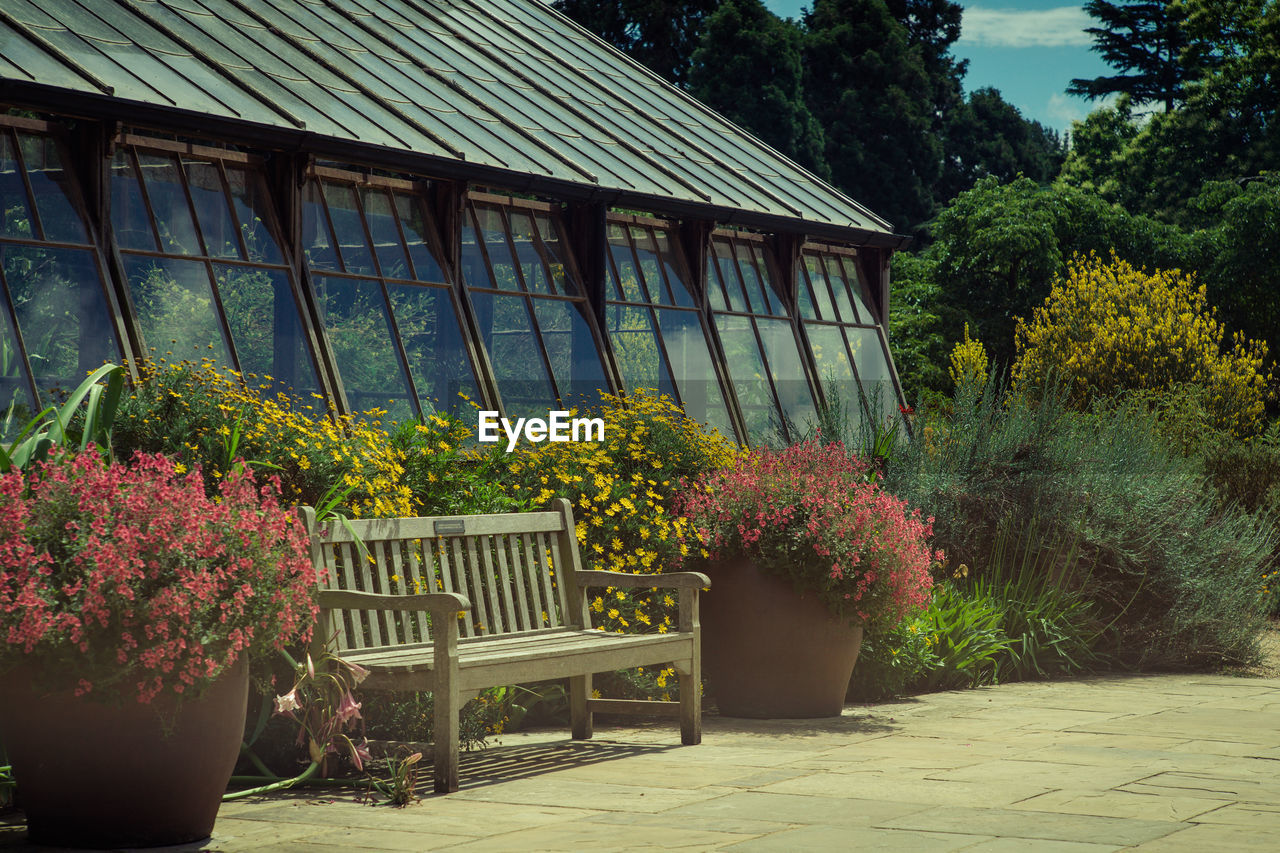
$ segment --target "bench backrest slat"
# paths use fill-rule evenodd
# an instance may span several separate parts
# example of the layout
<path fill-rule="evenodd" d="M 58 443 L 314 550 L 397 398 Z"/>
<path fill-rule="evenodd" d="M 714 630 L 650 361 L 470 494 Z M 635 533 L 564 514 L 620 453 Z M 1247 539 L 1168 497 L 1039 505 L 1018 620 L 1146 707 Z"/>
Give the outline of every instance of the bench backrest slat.
<path fill-rule="evenodd" d="M 452 517 L 351 520 L 348 526 L 336 521 L 316 526 L 318 543 L 312 556 L 326 571 L 326 587 L 389 594 L 448 592 L 465 594 L 473 608 L 459 622 L 460 635 L 465 638 L 552 629 L 582 621 L 566 607 L 574 569 L 578 567 L 577 543 L 568 502 L 551 512 Z M 430 617 L 421 612 L 399 612 L 346 609 L 328 614 L 327 632 L 346 650 L 425 642 L 430 639 Z M 353 531 L 368 551 L 360 552 Z"/>
<path fill-rule="evenodd" d="M 511 573 L 508 558 L 509 548 L 514 544 L 509 537 L 502 537 L 497 542 L 497 556 L 501 582 L 500 586 L 509 617 L 510 630 L 515 631 L 531 630 L 532 626 L 525 601 L 525 592 L 519 576 Z"/>

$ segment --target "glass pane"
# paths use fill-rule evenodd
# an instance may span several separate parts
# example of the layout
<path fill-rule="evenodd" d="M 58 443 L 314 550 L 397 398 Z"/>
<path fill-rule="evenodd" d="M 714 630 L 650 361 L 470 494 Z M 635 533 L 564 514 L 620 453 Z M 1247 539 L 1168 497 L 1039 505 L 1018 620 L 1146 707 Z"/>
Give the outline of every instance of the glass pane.
<path fill-rule="evenodd" d="M 790 423 L 803 430 L 817 420 L 813 393 L 806 376 L 797 342 L 790 322 L 786 320 L 760 318 L 756 321 L 779 401 Z"/>
<path fill-rule="evenodd" d="M 10 324 L 9 313 L 4 305 L 0 303 L 0 440 L 11 440 L 30 420 L 35 413 L 29 395 L 27 379 L 16 336 Z M 12 411 L 9 433 L 4 432 L 6 417 Z"/>
<path fill-rule="evenodd" d="M 190 207 L 177 160 L 173 156 L 138 152 L 139 163 L 147 196 L 150 202 L 160 241 L 160 251 L 177 255 L 198 255 L 202 253 Z"/>
<path fill-rule="evenodd" d="M 332 276 L 317 276 L 315 280 L 317 301 L 350 409 L 359 412 L 375 409 L 386 409 L 391 419 L 404 419 L 414 414 L 408 383 L 394 346 L 386 305 L 379 282 Z"/>
<path fill-rule="evenodd" d="M 615 264 L 612 257 L 612 252 L 611 250 L 605 261 L 606 279 L 606 298 L 610 300 L 619 301 L 623 301 L 623 295 L 617 273 Z"/>
<path fill-rule="evenodd" d="M 803 264 L 797 275 L 797 305 L 800 318 L 808 320 L 819 319 L 813 296 L 813 288 Z"/>
<path fill-rule="evenodd" d="M 546 416 L 547 411 L 555 406 L 555 394 L 533 328 L 526 297 L 472 291 L 470 295 L 483 343 L 487 351 L 508 417 Z"/>
<path fill-rule="evenodd" d="M 665 230 L 660 229 L 655 232 L 657 248 L 675 304 L 682 307 L 696 307 L 689 282 L 684 281 L 680 273 L 682 266 L 678 260 L 674 242 Z"/>
<path fill-rule="evenodd" d="M 872 301 L 857 271 L 856 262 L 853 258 L 844 257 L 839 259 L 844 269 L 844 278 L 848 285 L 851 297 L 859 315 L 859 322 L 868 325 L 877 324 L 876 314 L 871 310 Z"/>
<path fill-rule="evenodd" d="M 414 279 L 422 281 L 446 283 L 446 278 L 440 265 L 430 249 L 427 220 L 420 201 L 411 195 L 397 192 L 394 196 L 396 207 L 414 269 Z"/>
<path fill-rule="evenodd" d="M 867 322 L 857 315 L 850 300 L 850 291 L 838 258 L 831 256 L 826 256 L 823 260 L 840 319 L 846 323 Z"/>
<path fill-rule="evenodd" d="M 837 406 L 847 419 L 852 419 L 851 427 L 861 423 L 863 408 L 860 402 L 861 393 L 851 365 L 844 337 L 839 327 L 809 323 L 804 326 L 817 370 L 818 380 L 823 390 L 826 402 L 834 410 Z"/>
<path fill-rule="evenodd" d="M 274 385 L 273 391 L 294 392 L 294 396 L 303 397 L 319 390 L 313 364 L 286 271 L 257 267 L 215 265 L 214 272 L 221 300 L 242 370 Z"/>
<path fill-rule="evenodd" d="M 476 221 L 491 265 L 493 286 L 503 290 L 517 291 L 521 290 L 510 246 L 507 240 L 505 224 L 499 210 L 493 207 L 477 205 L 475 209 Z"/>
<path fill-rule="evenodd" d="M 716 315 L 715 324 L 726 358 L 726 364 L 745 423 L 750 441 L 758 444 L 775 440 L 779 434 L 780 418 L 750 318 L 731 315 Z"/>
<path fill-rule="evenodd" d="M 202 160 L 184 160 L 183 165 L 205 245 L 210 256 L 231 259 L 242 259 L 236 226 L 223 188 L 218 164 Z"/>
<path fill-rule="evenodd" d="M 303 207 L 302 245 L 309 267 L 314 270 L 336 270 L 340 269 L 319 187 L 317 181 L 309 181 L 304 192 Z"/>
<path fill-rule="evenodd" d="M 207 356 L 226 366 L 233 365 L 219 322 L 206 262 L 124 255 L 124 266 L 135 311 L 142 329 L 145 344 L 171 360 L 198 360 Z"/>
<path fill-rule="evenodd" d="M 363 203 L 365 216 L 373 242 L 381 274 L 384 278 L 411 279 L 412 275 L 408 255 L 399 231 L 389 195 L 385 189 L 372 187 L 361 188 L 361 199 Z"/>
<path fill-rule="evenodd" d="M 735 246 L 735 254 L 750 303 L 752 313 L 760 314 L 773 314 L 777 313 L 773 304 L 766 296 L 767 286 L 762 279 L 753 256 L 751 249 L 747 244 L 739 242 Z"/>
<path fill-rule="evenodd" d="M 535 213 L 534 217 L 550 266 L 550 273 L 554 292 L 562 295 L 578 297 L 583 295 L 580 287 L 570 280 L 565 262 L 566 252 L 563 246 L 559 229 L 546 214 Z"/>
<path fill-rule="evenodd" d="M 666 361 L 659 346 L 650 309 L 643 307 L 612 305 L 606 311 L 607 333 L 612 344 L 624 385 L 627 390 L 652 389 L 674 395 L 675 390 Z"/>
<path fill-rule="evenodd" d="M 348 273 L 367 275 L 377 274 L 354 190 L 351 186 L 324 181 L 321 186 L 344 267 Z"/>
<path fill-rule="evenodd" d="M 71 177 L 64 169 L 55 140 L 49 137 L 20 133 L 18 135 L 28 176 L 46 240 L 81 243 L 89 243 L 83 218 L 71 199 L 77 197 L 71 190 Z"/>
<path fill-rule="evenodd" d="M 699 421 L 710 425 L 729 438 L 736 438 L 722 389 L 714 370 L 709 347 L 697 312 L 657 308 L 658 323 L 674 380 L 687 415 Z"/>
<path fill-rule="evenodd" d="M 3 223 L 0 223 L 0 235 L 29 239 L 38 238 L 29 205 L 29 201 L 19 165 L 11 138 L 7 131 L 0 130 L 0 201 L 3 205 Z"/>
<path fill-rule="evenodd" d="M 228 163 L 224 165 L 231 196 L 249 260 L 274 264 L 284 264 L 284 258 L 276 237 L 279 232 L 262 175 L 243 166 Z M 308 182 L 308 196 L 315 182 Z M 308 244 L 305 236 L 308 232 L 304 230 L 304 246 Z"/>
<path fill-rule="evenodd" d="M 581 310 L 581 303 L 558 300 L 534 299 L 533 304 L 555 383 L 561 395 L 561 402 L 569 406 L 591 406 L 598 403 L 600 392 L 610 390 L 596 344 Z"/>
<path fill-rule="evenodd" d="M 408 360 L 410 373 L 425 411 L 444 411 L 457 412 L 467 403 L 458 395 L 465 394 L 469 399 L 479 401 L 480 394 L 448 289 L 394 284 L 388 288 L 393 312 Z"/>
<path fill-rule="evenodd" d="M 18 325 L 38 393 L 47 401 L 46 393 L 53 389 L 67 394 L 77 387 L 88 372 L 108 361 L 119 361 L 120 355 L 97 264 L 92 250 L 10 245 L 0 246 L 5 277 L 17 316 Z M 2 356 L 15 357 L 16 351 Z"/>
<path fill-rule="evenodd" d="M 461 249 L 460 253 L 461 273 L 464 284 L 470 287 L 495 287 L 489 274 L 487 266 L 470 212 L 464 214 L 461 238 Z"/>
<path fill-rule="evenodd" d="M 511 211 L 509 215 L 513 240 L 526 286 L 531 292 L 545 294 L 551 293 L 551 286 L 545 266 L 539 254 L 535 243 L 534 226 L 529 216 L 523 212 Z"/>
<path fill-rule="evenodd" d="M 749 305 L 743 292 L 737 264 L 734 259 L 732 246 L 726 241 L 713 241 L 713 252 L 724 288 L 728 298 L 728 302 L 731 310 L 745 313 L 750 311 Z"/>
<path fill-rule="evenodd" d="M 116 151 L 111 168 L 111 219 L 115 242 L 120 248 L 156 251 L 158 247 L 143 197 L 133 161 L 126 150 L 122 148 Z"/>
<path fill-rule="evenodd" d="M 804 270 L 811 285 L 818 319 L 831 321 L 839 319 L 834 308 L 826 280 L 825 270 L 819 257 L 811 254 L 805 254 L 804 259 Z"/>
<path fill-rule="evenodd" d="M 667 305 L 673 304 L 673 300 L 665 283 L 657 249 L 650 229 L 633 225 L 630 229 L 648 293 L 652 302 Z"/>
<path fill-rule="evenodd" d="M 618 273 L 623 301 L 640 303 L 649 301 L 643 291 L 639 276 L 630 247 L 625 243 L 619 245 L 611 241 L 610 250 Z"/>
<path fill-rule="evenodd" d="M 719 311 L 728 311 L 728 305 L 725 288 L 721 279 L 719 266 L 714 261 L 712 256 L 709 252 L 705 260 L 704 278 L 708 291 L 708 298 L 711 309 Z"/>
<path fill-rule="evenodd" d="M 893 384 L 892 375 L 878 329 L 848 328 L 846 332 L 857 372 L 868 403 L 867 407 L 882 424 L 897 420 L 900 416 L 898 409 L 900 402 Z"/>

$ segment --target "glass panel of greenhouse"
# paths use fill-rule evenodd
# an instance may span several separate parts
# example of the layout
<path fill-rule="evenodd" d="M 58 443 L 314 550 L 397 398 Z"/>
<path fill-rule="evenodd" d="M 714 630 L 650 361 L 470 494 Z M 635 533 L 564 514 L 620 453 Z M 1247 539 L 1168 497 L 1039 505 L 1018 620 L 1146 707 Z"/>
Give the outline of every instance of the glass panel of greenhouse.
<path fill-rule="evenodd" d="M 676 239 L 668 227 L 657 223 L 629 224 L 614 221 L 609 224 L 605 327 L 626 390 L 653 389 L 668 395 L 683 406 L 687 415 L 711 426 L 727 436 L 736 437 L 723 389 L 715 370 L 707 334 L 672 245 Z"/>
<path fill-rule="evenodd" d="M 303 192 L 303 249 L 312 273 L 313 291 L 350 410 L 385 409 L 393 420 L 440 411 L 458 412 L 466 400 L 479 398 L 476 372 L 463 335 L 457 301 L 442 271 L 428 213 L 419 195 L 408 182 L 364 182 L 353 174 L 349 179 L 329 175 L 310 178 Z"/>
<path fill-rule="evenodd" d="M 770 271 L 772 267 L 765 244 L 744 235 L 718 233 L 711 241 L 707 278 L 708 294 L 725 361 L 751 443 L 799 438 L 814 422 L 816 417 L 815 397 L 787 308 Z"/>
<path fill-rule="evenodd" d="M 252 159 L 153 149 L 140 145 L 119 145 L 110 166 L 112 225 L 120 252 L 127 291 L 144 343 L 153 357 L 175 362 L 206 359 L 255 377 L 274 390 L 305 397 L 319 390 L 315 365 L 297 302 L 297 288 L 285 259 L 260 167 Z"/>
<path fill-rule="evenodd" d="M 87 373 L 106 362 L 122 358 L 115 316 L 104 281 L 102 261 L 84 217 L 80 191 L 61 146 L 52 136 L 30 130 L 0 127 L 0 324 L 0 423 L 11 410 L 15 427 L 22 425 L 35 410 L 58 400 L 81 383 Z"/>
<path fill-rule="evenodd" d="M 469 201 L 462 228 L 461 273 L 474 315 L 480 343 L 488 356 L 504 409 L 510 417 L 543 416 L 558 405 L 588 407 L 598 404 L 600 392 L 615 390 L 608 379 L 581 284 L 563 260 L 562 224 L 549 208 L 486 200 Z"/>

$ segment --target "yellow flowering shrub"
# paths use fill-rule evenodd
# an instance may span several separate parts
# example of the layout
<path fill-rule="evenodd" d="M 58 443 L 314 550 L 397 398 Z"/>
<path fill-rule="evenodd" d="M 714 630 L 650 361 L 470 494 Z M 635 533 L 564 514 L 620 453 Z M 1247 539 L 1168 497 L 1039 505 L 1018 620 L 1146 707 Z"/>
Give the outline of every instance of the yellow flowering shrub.
<path fill-rule="evenodd" d="M 1164 390 L 1182 382 L 1205 388 L 1206 407 L 1214 426 L 1241 436 L 1255 432 L 1261 422 L 1270 376 L 1264 367 L 1266 344 L 1235 335 L 1228 341 L 1225 329 L 1206 300 L 1205 287 L 1180 270 L 1157 270 L 1152 273 L 1136 269 L 1113 254 L 1109 262 L 1092 255 L 1072 258 L 1065 277 L 1057 280 L 1043 306 L 1036 308 L 1030 321 L 1019 319 L 1015 335 L 1017 356 L 1011 372 L 1015 388 L 1035 390 L 1053 378 L 1066 383 L 1075 405 L 1128 390 Z"/>
<path fill-rule="evenodd" d="M 243 376 L 218 367 L 209 358 L 200 363 L 169 363 L 163 360 L 138 364 L 140 379 L 122 405 L 113 429 L 114 450 L 122 457 L 137 449 L 168 454 L 187 467 L 199 464 L 210 486 L 240 458 L 252 468 L 280 476 L 283 500 L 312 505 L 321 504 L 331 489 L 347 493 L 339 508 L 356 517 L 393 517 L 413 514 L 409 487 L 403 483 L 403 452 L 388 442 L 377 411 L 366 412 L 364 418 L 330 416 L 318 396 L 312 405 L 280 395 L 269 396 L 270 377 Z"/>
<path fill-rule="evenodd" d="M 949 376 L 956 388 L 971 384 L 980 387 L 984 386 L 988 378 L 989 360 L 985 347 L 980 340 L 970 338 L 969 327 L 967 321 L 964 325 L 963 340 L 957 343 L 950 354 Z"/>

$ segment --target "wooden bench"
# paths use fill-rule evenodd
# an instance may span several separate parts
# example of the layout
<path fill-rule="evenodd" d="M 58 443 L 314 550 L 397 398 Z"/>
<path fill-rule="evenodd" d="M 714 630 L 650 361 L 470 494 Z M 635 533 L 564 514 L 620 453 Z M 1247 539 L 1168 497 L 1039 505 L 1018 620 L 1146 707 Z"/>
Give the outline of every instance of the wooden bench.
<path fill-rule="evenodd" d="M 359 520 L 318 524 L 310 507 L 300 509 L 312 540 L 312 559 L 321 573 L 319 638 L 335 643 L 338 655 L 371 671 L 361 689 L 432 692 L 434 699 L 434 789 L 444 794 L 458 789 L 459 714 L 462 704 L 484 688 L 568 677 L 573 739 L 591 738 L 593 711 L 679 716 L 682 744 L 698 744 L 701 739 L 701 696 L 699 594 L 711 582 L 701 573 L 632 574 L 582 570 L 571 504 L 557 498 L 554 511 L 445 517 Z M 620 634 L 591 629 L 586 590 L 599 587 L 677 589 L 680 602 L 677 630 L 666 633 Z M 674 702 L 592 699 L 592 673 L 670 663 L 678 672 L 680 701 Z M 369 552 L 362 558 L 352 533 Z"/>

